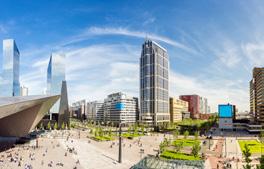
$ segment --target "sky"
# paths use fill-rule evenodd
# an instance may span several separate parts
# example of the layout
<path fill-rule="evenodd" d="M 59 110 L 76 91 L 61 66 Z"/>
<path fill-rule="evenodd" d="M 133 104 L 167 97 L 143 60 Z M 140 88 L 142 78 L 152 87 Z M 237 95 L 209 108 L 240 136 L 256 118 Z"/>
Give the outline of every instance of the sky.
<path fill-rule="evenodd" d="M 46 88 L 47 67 L 51 52 L 63 52 L 66 56 L 66 77 L 70 102 L 87 99 L 87 101 L 102 100 L 109 94 L 121 91 L 132 96 L 139 97 L 139 61 L 142 44 L 146 38 L 152 39 L 168 50 L 170 64 L 170 96 L 177 97 L 182 94 L 197 94 L 207 98 L 212 111 L 217 111 L 217 104 L 231 103 L 237 105 L 239 111 L 249 110 L 249 82 L 252 76 L 252 70 L 254 66 L 262 67 L 264 63 L 264 1 L 230 0 L 191 0 L 181 1 L 170 0 L 162 2 L 157 0 L 135 0 L 131 1 L 125 0 L 102 1 L 92 0 L 62 0 L 46 1 L 42 0 L 36 1 L 32 0 L 22 1 L 2 0 L 0 8 L 0 40 L 11 38 L 15 39 L 20 52 L 20 84 L 29 88 L 29 95 L 42 94 Z M 0 57 L 0 65 L 2 65 L 2 50 Z"/>

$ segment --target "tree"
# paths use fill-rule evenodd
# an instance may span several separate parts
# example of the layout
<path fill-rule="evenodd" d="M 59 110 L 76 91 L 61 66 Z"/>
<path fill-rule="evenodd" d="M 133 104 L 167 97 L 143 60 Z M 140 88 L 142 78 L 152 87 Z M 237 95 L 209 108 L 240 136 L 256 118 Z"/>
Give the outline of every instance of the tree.
<path fill-rule="evenodd" d="M 41 122 L 40 127 L 41 130 L 43 130 L 43 122 Z"/>
<path fill-rule="evenodd" d="M 180 152 L 183 147 L 183 142 L 181 141 L 179 142 L 174 145 L 175 147 L 175 152 L 178 153 Z"/>
<path fill-rule="evenodd" d="M 178 139 L 179 133 L 179 131 L 177 127 L 173 133 L 173 136 L 175 140 Z"/>
<path fill-rule="evenodd" d="M 64 121 L 61 126 L 61 129 L 64 130 L 65 128 L 65 126 Z"/>
<path fill-rule="evenodd" d="M 50 120 L 47 125 L 47 129 L 50 130 L 51 130 L 51 127 Z"/>
<path fill-rule="evenodd" d="M 189 135 L 189 131 L 187 129 L 184 133 L 184 140 L 185 138 L 186 140 Z"/>
<path fill-rule="evenodd" d="M 261 164 L 257 165 L 257 169 L 264 169 L 264 155 L 262 155 L 261 154 L 260 163 Z"/>
<path fill-rule="evenodd" d="M 248 144 L 245 144 L 244 147 L 243 154 L 246 164 L 247 165 L 243 165 L 243 168 L 246 169 L 251 169 L 251 167 L 250 162 L 253 160 L 250 159 L 251 155 L 250 148 L 249 150 Z"/>
<path fill-rule="evenodd" d="M 56 121 L 53 127 L 53 129 L 57 130 L 58 129 L 58 125 Z"/>
<path fill-rule="evenodd" d="M 199 131 L 196 131 L 195 134 L 195 140 L 198 140 L 199 135 Z"/>
<path fill-rule="evenodd" d="M 160 152 L 161 153 L 165 150 L 165 146 L 164 142 L 161 142 L 159 146 Z"/>
<path fill-rule="evenodd" d="M 144 134 L 145 130 L 144 125 L 142 125 L 141 128 L 141 133 Z"/>
<path fill-rule="evenodd" d="M 197 157 L 199 153 L 200 149 L 201 151 L 201 147 L 199 143 L 200 142 L 196 142 L 192 147 L 192 149 L 191 154 L 195 157 Z"/>

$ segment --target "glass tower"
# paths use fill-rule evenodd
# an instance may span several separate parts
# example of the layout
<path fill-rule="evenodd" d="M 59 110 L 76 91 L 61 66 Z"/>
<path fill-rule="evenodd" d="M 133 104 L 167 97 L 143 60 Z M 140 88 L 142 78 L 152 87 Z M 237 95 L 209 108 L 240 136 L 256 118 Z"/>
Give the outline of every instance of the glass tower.
<path fill-rule="evenodd" d="M 65 79 L 65 55 L 60 53 L 52 53 L 50 57 L 50 58 L 47 71 L 47 94 L 50 95 L 56 95 L 56 94 L 60 95 L 61 93 L 62 81 L 66 80 Z M 50 112 L 53 113 L 58 113 L 59 109 L 59 104 L 60 100 L 58 100 L 56 104 L 51 108 Z"/>
<path fill-rule="evenodd" d="M 169 122 L 170 118 L 169 105 L 169 86 L 168 88 L 169 77 L 168 73 L 169 68 L 169 64 L 168 57 L 166 49 L 165 49 L 155 42 L 150 40 L 146 40 L 142 46 L 142 51 L 140 61 L 140 107 L 141 105 L 140 117 L 142 122 L 147 124 L 156 126 L 160 123 L 165 122 Z"/>
<path fill-rule="evenodd" d="M 1 87 L 1 91 L 0 95 L 3 96 L 19 96 L 20 94 L 20 90 L 19 71 L 20 55 L 19 51 L 15 42 L 15 40 L 11 39 L 5 39 L 7 40 L 3 40 L 3 64 L 2 69 L 3 67 L 2 76 Z"/>

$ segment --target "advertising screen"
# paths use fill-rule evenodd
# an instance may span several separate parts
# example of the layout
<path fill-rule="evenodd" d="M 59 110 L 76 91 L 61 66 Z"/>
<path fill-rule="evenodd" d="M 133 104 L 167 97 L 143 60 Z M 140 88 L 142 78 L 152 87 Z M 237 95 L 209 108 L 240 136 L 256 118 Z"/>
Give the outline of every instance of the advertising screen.
<path fill-rule="evenodd" d="M 220 105 L 218 106 L 219 110 L 219 117 L 225 118 L 229 118 L 230 116 L 230 119 L 233 115 L 233 106 L 231 105 Z"/>
<path fill-rule="evenodd" d="M 123 110 L 125 108 L 125 104 L 123 103 L 116 103 L 115 108 L 118 110 Z"/>

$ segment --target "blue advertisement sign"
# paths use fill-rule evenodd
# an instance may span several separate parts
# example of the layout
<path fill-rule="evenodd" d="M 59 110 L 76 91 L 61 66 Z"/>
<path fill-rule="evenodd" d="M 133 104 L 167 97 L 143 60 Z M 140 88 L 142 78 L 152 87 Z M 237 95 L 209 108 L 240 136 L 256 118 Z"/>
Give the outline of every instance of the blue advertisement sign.
<path fill-rule="evenodd" d="M 125 104 L 123 103 L 116 103 L 115 108 L 118 110 L 123 110 L 125 108 Z"/>
<path fill-rule="evenodd" d="M 226 118 L 231 118 L 233 115 L 233 106 L 228 104 L 229 105 L 220 105 L 218 106 L 219 112 L 219 117 Z"/>

